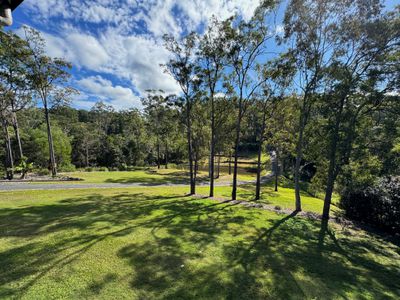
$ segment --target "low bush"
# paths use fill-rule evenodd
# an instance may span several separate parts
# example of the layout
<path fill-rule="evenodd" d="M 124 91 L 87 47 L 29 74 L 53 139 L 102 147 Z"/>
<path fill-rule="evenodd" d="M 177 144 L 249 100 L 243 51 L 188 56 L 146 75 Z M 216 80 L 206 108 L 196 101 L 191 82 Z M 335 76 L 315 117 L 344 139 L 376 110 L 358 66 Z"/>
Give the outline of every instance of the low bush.
<path fill-rule="evenodd" d="M 127 164 L 122 164 L 118 166 L 118 170 L 121 171 L 127 171 L 128 169 L 128 168 Z"/>
<path fill-rule="evenodd" d="M 66 163 L 68 164 L 64 164 L 60 166 L 59 171 L 62 172 L 72 172 L 76 171 L 76 169 L 75 165 L 74 165 L 70 163 Z"/>
<path fill-rule="evenodd" d="M 21 179 L 27 178 L 26 177 L 26 175 L 34 169 L 34 165 L 32 162 L 28 162 L 28 160 L 27 158 L 23 156 L 21 159 L 20 164 L 15 167 L 15 171 L 21 173 Z"/>
<path fill-rule="evenodd" d="M 87 167 L 83 169 L 85 170 L 83 171 L 90 172 L 106 172 L 110 170 L 106 167 Z"/>
<path fill-rule="evenodd" d="M 341 198 L 340 205 L 344 210 L 347 216 L 356 220 L 371 224 L 387 231 L 394 233 L 400 233 L 400 177 L 389 177 L 378 180 L 374 185 L 366 187 L 361 187 L 345 188 L 342 193 Z"/>

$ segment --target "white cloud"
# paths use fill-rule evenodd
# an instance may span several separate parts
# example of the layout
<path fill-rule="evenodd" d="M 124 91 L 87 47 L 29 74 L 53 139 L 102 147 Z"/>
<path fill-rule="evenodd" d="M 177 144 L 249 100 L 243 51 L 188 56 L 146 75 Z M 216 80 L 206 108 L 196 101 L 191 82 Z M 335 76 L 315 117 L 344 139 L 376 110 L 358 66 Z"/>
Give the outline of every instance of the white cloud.
<path fill-rule="evenodd" d="M 122 81 L 131 83 L 135 90 L 142 96 L 147 89 L 161 89 L 168 93 L 180 93 L 179 87 L 176 82 L 168 75 L 164 73 L 160 64 L 166 63 L 170 54 L 164 49 L 161 36 L 166 33 L 178 36 L 185 32 L 195 30 L 201 25 L 205 25 L 212 15 L 221 18 L 226 18 L 234 14 L 239 14 L 245 19 L 250 19 L 260 0 L 114 0 L 89 0 L 85 1 L 77 0 L 31 0 L 26 2 L 20 7 L 32 16 L 31 23 L 42 31 L 47 43 L 47 51 L 49 55 L 56 57 L 63 57 L 70 61 L 81 71 L 80 78 L 86 73 L 107 75 L 113 82 Z M 128 101 L 127 106 L 137 101 L 131 89 L 127 89 L 120 86 L 113 86 L 111 81 L 104 81 L 99 77 L 94 76 L 79 81 L 80 87 L 93 95 L 98 91 L 103 96 L 113 100 L 113 105 L 120 107 L 126 107 L 121 101 Z M 76 101 L 86 101 L 81 97 Z"/>
<path fill-rule="evenodd" d="M 259 0 L 228 0 L 224 1 L 218 0 L 159 0 L 154 1 L 149 1 L 141 2 L 140 6 L 141 10 L 145 12 L 141 18 L 146 24 L 148 29 L 154 36 L 159 37 L 166 33 L 178 36 L 183 30 L 190 31 L 196 30 L 199 25 L 206 24 L 213 15 L 220 19 L 224 19 L 236 14 L 241 15 L 245 20 L 249 20 L 252 16 L 256 8 L 259 4 Z"/>
<path fill-rule="evenodd" d="M 125 8 L 126 2 L 125 1 L 111 0 L 91 0 L 87 1 L 75 0 L 34 0 L 24 2 L 24 7 L 32 12 L 36 12 L 36 16 L 40 16 L 41 21 L 47 20 L 53 17 L 60 17 L 64 19 L 78 21 L 83 21 L 96 24 L 101 23 L 109 23 L 116 24 L 121 21 L 123 17 L 128 17 L 130 10 Z"/>
<path fill-rule="evenodd" d="M 400 96 L 400 91 L 396 90 L 395 90 L 385 93 L 385 95 L 390 96 Z"/>
<path fill-rule="evenodd" d="M 136 29 L 139 22 L 144 22 L 149 33 L 159 37 L 166 33 L 178 35 L 185 29 L 187 31 L 195 30 L 201 23 L 206 23 L 213 14 L 219 18 L 226 18 L 237 13 L 247 20 L 250 19 L 259 3 L 259 0 L 146 0 L 90 0 L 86 1 L 76 0 L 30 0 L 23 6 L 40 18 L 38 19 L 44 21 L 54 17 L 62 18 L 71 22 L 77 22 L 82 21 L 86 23 L 99 24 L 106 23 L 114 26 L 121 31 L 125 32 Z"/>
<path fill-rule="evenodd" d="M 128 88 L 117 85 L 118 86 L 114 86 L 111 81 L 107 80 L 100 76 L 91 76 L 77 81 L 77 86 L 85 93 L 84 96 L 76 99 L 75 104 L 79 104 L 88 106 L 92 106 L 94 101 L 90 99 L 100 100 L 106 102 L 111 105 L 116 109 L 122 109 L 137 108 L 141 107 L 140 98 L 134 94 L 132 90 Z"/>
<path fill-rule="evenodd" d="M 275 33 L 279 35 L 282 35 L 284 32 L 284 28 L 283 24 L 278 24 L 275 29 Z"/>
<path fill-rule="evenodd" d="M 96 38 L 90 35 L 78 33 L 72 33 L 66 37 L 66 43 L 69 49 L 73 54 L 78 64 L 87 68 L 93 70 L 99 71 L 104 65 L 108 63 L 109 57 L 105 50 Z"/>
<path fill-rule="evenodd" d="M 215 98 L 225 98 L 227 95 L 226 94 L 222 92 L 219 92 L 215 94 Z"/>
<path fill-rule="evenodd" d="M 150 37 L 133 35 L 127 36 L 121 35 L 115 30 L 109 29 L 97 38 L 91 35 L 77 32 L 64 32 L 61 37 L 46 33 L 41 33 L 46 40 L 47 50 L 48 54 L 54 57 L 62 57 L 72 62 L 74 66 L 81 68 L 85 68 L 90 71 L 112 75 L 119 79 L 125 80 L 129 80 L 139 93 L 144 94 L 145 90 L 150 89 L 161 89 L 168 93 L 179 93 L 179 89 L 176 83 L 169 75 L 165 73 L 160 65 L 166 63 L 169 57 L 168 51 L 164 48 L 163 44 Z"/>
<path fill-rule="evenodd" d="M 110 30 L 99 38 L 111 58 L 108 65 L 109 72 L 126 79 L 128 79 L 134 84 L 138 91 L 142 94 L 148 89 L 161 89 L 171 93 L 178 93 L 179 89 L 175 81 L 168 75 L 164 73 L 160 64 L 165 64 L 169 57 L 168 51 L 164 49 L 163 44 L 151 38 L 144 36 L 123 36 L 116 34 L 114 31 Z"/>

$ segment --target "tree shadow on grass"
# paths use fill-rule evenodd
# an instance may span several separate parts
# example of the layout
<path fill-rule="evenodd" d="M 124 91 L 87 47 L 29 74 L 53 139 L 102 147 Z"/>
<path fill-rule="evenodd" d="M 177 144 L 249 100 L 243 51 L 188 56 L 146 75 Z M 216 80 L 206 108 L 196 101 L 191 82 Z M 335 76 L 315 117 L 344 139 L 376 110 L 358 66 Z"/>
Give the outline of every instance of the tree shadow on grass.
<path fill-rule="evenodd" d="M 281 216 L 259 210 L 244 208 L 232 203 L 222 203 L 176 196 L 154 196 L 137 193 L 111 196 L 93 195 L 85 197 L 65 199 L 55 203 L 29 207 L 0 209 L 0 238 L 21 238 L 27 241 L 0 253 L 0 297 L 20 297 L 53 270 L 59 270 L 81 259 L 82 255 L 92 249 L 98 249 L 102 242 L 127 237 L 127 244 L 115 250 L 118 258 L 126 262 L 133 269 L 130 280 L 131 288 L 140 298 L 163 299 L 289 299 L 350 297 L 349 295 L 360 298 L 393 298 L 400 293 L 400 284 L 393 279 L 398 277 L 398 263 L 381 263 L 374 256 L 382 257 L 379 240 L 374 241 L 336 236 L 334 230 L 323 224 L 297 217 L 295 212 L 288 216 Z M 120 275 L 116 269 L 114 274 L 105 274 L 102 278 L 87 285 L 87 293 L 95 298 L 100 296 L 105 286 L 118 280 Z M 140 231 L 144 239 L 135 238 Z M 49 235 L 53 236 L 49 241 L 44 238 Z"/>
<path fill-rule="evenodd" d="M 242 241 L 226 246 L 225 252 L 233 263 L 232 268 L 240 266 L 236 275 L 245 279 L 246 285 L 252 284 L 247 288 L 238 284 L 232 288 L 244 298 L 250 299 L 258 296 L 251 291 L 261 289 L 263 282 L 259 280 L 265 275 L 265 280 L 270 280 L 272 284 L 266 295 L 273 299 L 330 299 L 339 297 L 348 298 L 367 298 L 378 299 L 382 298 L 395 299 L 400 295 L 400 283 L 392 280 L 398 276 L 399 265 L 394 263 L 382 264 L 379 260 L 370 257 L 379 254 L 380 245 L 367 240 L 340 239 L 335 236 L 335 232 L 323 221 L 319 230 L 316 222 L 311 222 L 302 218 L 294 217 L 294 213 L 276 221 L 269 227 L 259 230 L 257 234 L 247 241 Z M 364 253 L 358 249 L 363 244 L 370 244 L 369 253 Z M 245 291 L 250 291 L 249 295 Z"/>
<path fill-rule="evenodd" d="M 393 279 L 399 274 L 395 264 L 386 266 L 359 252 L 352 251 L 352 247 L 359 245 L 357 241 L 341 243 L 335 236 L 333 231 L 323 224 L 319 230 L 317 223 L 296 217 L 296 212 L 271 222 L 269 227 L 254 228 L 256 235 L 247 235 L 237 240 L 233 234 L 223 246 L 222 258 L 203 265 L 201 261 L 208 260 L 202 247 L 191 249 L 186 243 L 192 243 L 191 236 L 187 231 L 185 235 L 173 235 L 167 239 L 161 238 L 143 243 L 133 243 L 121 249 L 118 254 L 129 261 L 134 271 L 131 287 L 139 292 L 143 298 L 182 299 L 207 299 L 211 298 L 244 299 L 308 299 L 315 298 L 328 299 L 339 297 L 378 298 L 385 297 L 394 299 L 400 292 L 399 283 L 393 283 Z M 198 264 L 190 264 L 194 260 L 200 260 Z M 378 253 L 376 249 L 371 249 L 371 254 Z M 243 225 L 251 226 L 245 219 Z M 220 233 L 229 234 L 226 229 Z M 208 241 L 208 246 L 213 241 Z"/>
<path fill-rule="evenodd" d="M 101 293 L 102 288 L 111 282 L 115 281 L 118 279 L 118 275 L 117 274 L 109 273 L 111 274 L 106 274 L 102 280 L 100 281 L 95 282 L 89 285 L 89 288 L 92 293 L 97 295 Z"/>
<path fill-rule="evenodd" d="M 20 238 L 38 241 L 13 247 L 0 253 L 0 297 L 21 295 L 52 270 L 62 268 L 78 259 L 89 250 L 106 239 L 126 236 L 138 229 L 147 228 L 154 237 L 159 229 L 166 229 L 172 235 L 176 235 L 185 230 L 191 230 L 197 233 L 196 238 L 199 245 L 211 242 L 224 226 L 229 223 L 231 218 L 228 214 L 223 215 L 219 212 L 230 205 L 212 202 L 207 206 L 199 200 L 186 197 L 168 196 L 151 196 L 140 194 L 122 194 L 110 197 L 106 197 L 99 195 L 91 195 L 86 197 L 66 199 L 53 204 L 28 207 L 0 209 L 0 238 Z M 26 283 L 16 289 L 9 288 L 8 284 L 28 279 Z M 41 238 L 50 235 L 57 236 L 49 241 Z M 235 217 L 232 222 L 240 223 L 242 219 Z M 208 221 L 198 217 L 202 214 L 207 216 Z M 79 232 L 71 235 L 71 230 Z M 212 222 L 214 227 L 206 226 Z M 95 290 L 102 290 L 99 286 Z"/>

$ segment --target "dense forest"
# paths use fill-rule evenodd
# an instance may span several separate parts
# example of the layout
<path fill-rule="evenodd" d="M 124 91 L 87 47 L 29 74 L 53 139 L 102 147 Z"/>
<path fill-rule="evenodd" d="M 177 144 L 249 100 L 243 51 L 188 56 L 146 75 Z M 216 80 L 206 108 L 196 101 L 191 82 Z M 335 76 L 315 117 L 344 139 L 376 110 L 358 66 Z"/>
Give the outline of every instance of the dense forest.
<path fill-rule="evenodd" d="M 165 35 L 165 47 L 172 53 L 164 68 L 182 88 L 179 95 L 168 95 L 162 91 L 152 90 L 142 97 L 142 109 L 118 111 L 100 101 L 90 110 L 71 109 L 71 100 L 77 92 L 69 83 L 70 64 L 62 59 L 49 57 L 45 53 L 44 39 L 33 28 L 25 28 L 22 37 L 11 32 L 1 32 L 0 57 L 0 102 L 3 146 L 1 156 L 7 179 L 12 179 L 16 171 L 24 174 L 32 169 L 56 176 L 58 171 L 70 171 L 76 168 L 104 168 L 122 170 L 142 166 L 155 166 L 168 168 L 169 164 L 185 166 L 188 171 L 191 194 L 196 194 L 196 171 L 205 164 L 210 173 L 210 196 L 213 196 L 216 158 L 221 156 L 233 165 L 232 199 L 236 199 L 237 176 L 241 154 L 248 153 L 256 154 L 256 200 L 260 194 L 260 175 L 263 169 L 262 157 L 273 152 L 277 159 L 279 172 L 294 182 L 296 193 L 296 209 L 301 210 L 301 190 L 306 184 L 310 191 L 324 193 L 324 217 L 328 218 L 333 193 L 338 192 L 348 201 L 343 204 L 352 207 L 350 197 L 358 191 L 373 187 L 380 181 L 394 179 L 400 172 L 400 105 L 399 97 L 400 79 L 400 7 L 387 13 L 379 1 L 308 0 L 290 2 L 285 13 L 283 34 L 277 34 L 273 21 L 275 1 L 263 1 L 249 22 L 232 18 L 225 20 L 212 19 L 203 35 L 191 33 L 180 39 Z M 278 45 L 283 51 L 271 54 L 271 45 Z"/>

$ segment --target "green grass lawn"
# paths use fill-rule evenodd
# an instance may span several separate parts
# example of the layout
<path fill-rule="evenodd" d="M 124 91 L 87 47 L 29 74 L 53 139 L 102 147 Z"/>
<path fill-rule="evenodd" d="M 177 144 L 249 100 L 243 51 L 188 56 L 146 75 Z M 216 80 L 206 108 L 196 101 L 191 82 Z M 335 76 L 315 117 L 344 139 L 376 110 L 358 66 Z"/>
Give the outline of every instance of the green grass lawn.
<path fill-rule="evenodd" d="M 376 235 L 332 225 L 328 228 L 319 222 L 291 215 L 279 215 L 272 212 L 204 199 L 185 197 L 186 188 L 142 187 L 121 189 L 0 192 L 0 298 L 45 299 L 308 299 L 398 299 L 400 295 L 400 247 L 393 242 L 386 241 Z M 293 199 L 293 190 L 281 188 L 279 194 L 273 197 L 267 188 L 263 200 L 290 207 L 289 198 Z M 221 195 L 230 191 L 222 186 L 216 190 Z M 323 201 L 311 198 L 303 202 L 318 203 Z M 242 197 L 246 197 L 247 189 L 241 188 Z"/>
<path fill-rule="evenodd" d="M 78 172 L 62 173 L 71 177 L 83 179 L 83 181 L 78 181 L 75 183 L 139 183 L 155 185 L 168 184 L 184 184 L 188 183 L 188 174 L 184 170 L 174 169 L 164 169 L 150 168 L 141 170 L 129 171 L 89 172 Z M 238 175 L 238 180 L 254 180 L 256 175 L 252 173 L 243 172 Z M 203 171 L 198 173 L 198 182 L 204 182 L 208 181 L 206 172 Z M 232 181 L 232 176 L 222 173 L 217 182 L 226 181 Z"/>
<path fill-rule="evenodd" d="M 152 169 L 147 169 L 131 171 L 116 171 L 98 172 L 100 171 L 92 172 L 80 172 L 64 173 L 71 177 L 83 179 L 82 183 L 138 183 L 153 184 L 157 185 L 159 184 L 174 183 L 178 184 L 187 182 L 187 176 L 185 171 L 174 169 L 162 169 L 158 170 L 155 168 L 150 168 Z"/>

